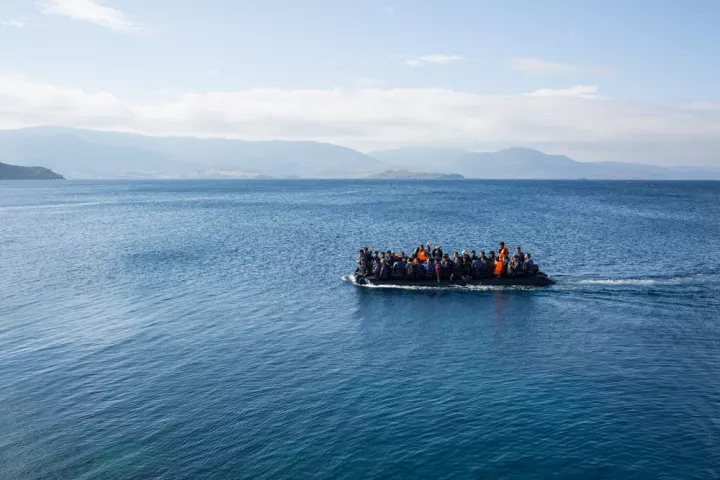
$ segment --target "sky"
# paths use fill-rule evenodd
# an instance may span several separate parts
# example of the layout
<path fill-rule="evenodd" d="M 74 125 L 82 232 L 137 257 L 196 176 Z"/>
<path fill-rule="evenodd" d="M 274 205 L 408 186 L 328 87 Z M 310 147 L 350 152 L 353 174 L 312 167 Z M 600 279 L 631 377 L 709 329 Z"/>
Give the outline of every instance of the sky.
<path fill-rule="evenodd" d="M 713 0 L 607 0 L 528 0 L 524 1 L 434 0 L 1 0 L 0 5 L 0 128 L 59 125 L 160 135 L 327 141 L 365 151 L 413 146 L 451 146 L 485 151 L 518 145 L 568 155 L 580 161 L 614 161 L 677 165 L 720 165 L 720 2 Z"/>

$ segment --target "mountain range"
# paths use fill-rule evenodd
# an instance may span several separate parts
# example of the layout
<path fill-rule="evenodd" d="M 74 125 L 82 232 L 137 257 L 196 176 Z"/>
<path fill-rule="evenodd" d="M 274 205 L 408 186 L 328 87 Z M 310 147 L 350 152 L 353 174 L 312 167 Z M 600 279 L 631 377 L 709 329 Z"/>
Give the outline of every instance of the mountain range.
<path fill-rule="evenodd" d="M 57 127 L 33 127 L 14 130 L 0 130 L 0 161 L 23 166 L 42 165 L 62 174 L 68 178 L 366 178 L 390 170 L 462 175 L 469 178 L 506 179 L 690 179 L 720 179 L 720 167 L 663 167 L 644 164 L 613 162 L 580 162 L 561 155 L 550 155 L 528 148 L 510 148 L 494 152 L 477 152 L 448 148 L 409 148 L 363 153 L 353 149 L 327 143 L 307 141 L 248 141 L 220 138 L 168 137 L 152 137 L 135 134 Z"/>

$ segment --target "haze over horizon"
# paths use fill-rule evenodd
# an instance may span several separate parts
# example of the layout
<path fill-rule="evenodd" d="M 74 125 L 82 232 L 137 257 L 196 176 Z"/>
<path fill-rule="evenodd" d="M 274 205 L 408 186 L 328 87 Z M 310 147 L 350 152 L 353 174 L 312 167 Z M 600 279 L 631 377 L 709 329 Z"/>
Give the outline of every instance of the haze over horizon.
<path fill-rule="evenodd" d="M 444 3 L 379 0 L 364 2 L 311 1 L 221 2 L 111 0 L 6 0 L 0 7 L 0 43 L 14 46 L 0 52 L 0 129 L 13 129 L 44 124 L 144 134 L 234 138 L 248 140 L 312 140 L 350 147 L 364 152 L 415 146 L 439 146 L 485 151 L 520 145 L 585 161 L 615 161 L 653 164 L 720 166 L 720 102 L 715 81 L 720 35 L 713 23 L 720 13 L 720 3 L 696 0 L 682 4 L 669 1 L 578 3 L 560 1 L 491 3 L 453 0 Z"/>

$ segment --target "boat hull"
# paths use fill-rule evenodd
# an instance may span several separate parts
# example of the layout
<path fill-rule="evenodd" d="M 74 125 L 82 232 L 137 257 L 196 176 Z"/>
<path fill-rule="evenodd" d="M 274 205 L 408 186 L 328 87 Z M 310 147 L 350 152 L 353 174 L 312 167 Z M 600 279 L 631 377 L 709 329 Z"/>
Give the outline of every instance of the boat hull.
<path fill-rule="evenodd" d="M 527 276 L 521 276 L 513 278 L 504 277 L 496 278 L 474 279 L 451 281 L 447 279 L 436 280 L 434 279 L 418 279 L 414 280 L 399 278 L 379 279 L 374 276 L 354 278 L 353 282 L 359 285 L 378 286 L 411 286 L 432 287 L 455 286 L 546 286 L 556 283 L 544 274 L 538 273 L 537 275 Z"/>

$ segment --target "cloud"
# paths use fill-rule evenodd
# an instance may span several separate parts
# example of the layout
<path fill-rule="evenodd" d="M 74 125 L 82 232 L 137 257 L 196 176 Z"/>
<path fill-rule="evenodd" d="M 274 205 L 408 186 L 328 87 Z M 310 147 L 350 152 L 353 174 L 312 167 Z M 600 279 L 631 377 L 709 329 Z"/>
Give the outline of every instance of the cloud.
<path fill-rule="evenodd" d="M 115 31 L 132 34 L 142 34 L 147 33 L 146 28 L 126 17 L 124 13 L 116 9 L 103 5 L 103 0 L 46 0 L 39 3 L 43 13 L 64 16 L 77 20 L 94 23 Z"/>
<path fill-rule="evenodd" d="M 118 98 L 108 92 L 89 93 L 82 90 L 31 82 L 21 77 L 0 77 L 0 127 L 5 128 L 28 125 L 58 124 L 65 125 L 91 125 L 96 124 L 100 127 L 110 127 L 127 125 L 134 121 L 133 114 Z"/>
<path fill-rule="evenodd" d="M 513 70 L 529 74 L 535 75 L 558 76 L 576 74 L 587 74 L 606 77 L 614 75 L 615 72 L 611 69 L 606 67 L 588 66 L 575 65 L 553 62 L 531 57 L 524 57 L 522 58 L 514 58 L 509 61 L 509 65 Z"/>
<path fill-rule="evenodd" d="M 404 61 L 406 65 L 414 67 L 425 66 L 429 64 L 448 64 L 453 63 L 464 60 L 464 57 L 457 55 L 441 55 L 437 54 L 435 55 L 430 55 L 415 57 L 408 58 Z"/>
<path fill-rule="evenodd" d="M 587 86 L 579 85 L 564 89 L 541 89 L 533 92 L 529 95 L 536 96 L 583 96 L 587 97 L 594 96 L 598 89 L 598 86 Z"/>
<path fill-rule="evenodd" d="M 23 18 L 18 18 L 16 19 L 4 20 L 0 20 L 0 27 L 20 28 L 24 28 L 26 25 L 26 20 Z"/>
<path fill-rule="evenodd" d="M 492 149 L 515 145 L 538 148 L 549 153 L 567 153 L 580 160 L 636 161 L 663 164 L 720 164 L 720 102 L 704 101 L 669 103 L 636 102 L 597 96 L 597 86 L 575 86 L 562 90 L 545 89 L 508 95 L 486 95 L 445 89 L 356 87 L 312 90 L 265 88 L 235 91 L 155 93 L 151 101 L 137 102 L 123 100 L 109 92 L 93 92 L 33 82 L 20 77 L 0 78 L 0 129 L 49 124 L 135 132 L 151 135 L 183 135 L 240 138 L 250 140 L 317 140 L 368 150 L 415 145 L 458 146 L 475 149 Z"/>

